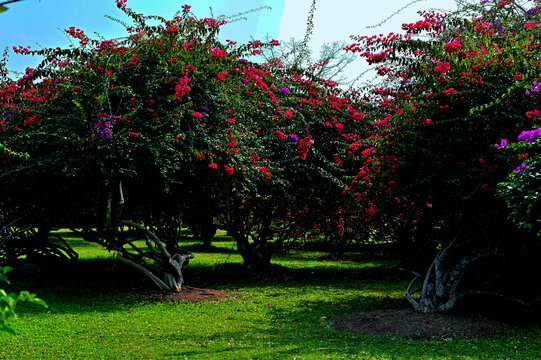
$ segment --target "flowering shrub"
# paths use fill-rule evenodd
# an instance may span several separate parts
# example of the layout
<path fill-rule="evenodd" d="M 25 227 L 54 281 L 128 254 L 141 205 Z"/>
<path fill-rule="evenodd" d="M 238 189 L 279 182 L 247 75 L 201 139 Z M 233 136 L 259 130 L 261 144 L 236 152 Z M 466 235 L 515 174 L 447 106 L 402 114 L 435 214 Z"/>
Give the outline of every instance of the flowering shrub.
<path fill-rule="evenodd" d="M 321 228 L 331 230 L 342 203 L 343 180 L 349 173 L 342 165 L 355 162 L 348 152 L 354 135 L 364 128 L 358 101 L 347 97 L 338 90 L 302 75 L 252 63 L 245 59 L 260 47 L 276 45 L 257 42 L 238 47 L 232 42 L 221 44 L 216 38 L 222 21 L 193 18 L 188 5 L 172 21 L 158 18 L 162 23 L 153 27 L 145 23 L 149 17 L 137 14 L 119 0 L 117 6 L 133 19 L 134 26 L 127 26 L 127 38 L 114 40 L 93 40 L 80 29 L 69 28 L 66 33 L 80 41 L 75 49 L 47 49 L 34 52 L 47 57 L 37 69 L 28 69 L 26 76 L 18 81 L 4 80 L 0 93 L 0 139 L 20 154 L 26 152 L 31 156 L 25 160 L 4 154 L 3 171 L 12 175 L 0 178 L 3 190 L 0 201 L 6 219 L 24 217 L 30 223 L 37 222 L 78 229 L 88 241 L 96 241 L 117 252 L 124 262 L 138 260 L 127 249 L 134 244 L 117 227 L 122 224 L 144 233 L 155 243 L 155 250 L 174 257 L 179 222 L 206 223 L 214 217 L 233 235 L 246 262 L 261 266 L 269 263 L 274 243 L 305 235 L 317 221 L 327 225 Z M 176 277 L 171 288 L 179 288 L 179 268 L 167 271 Z M 165 248 L 150 231 L 165 239 Z M 160 287 L 168 287 L 161 281 L 151 277 Z"/>
<path fill-rule="evenodd" d="M 374 110 L 366 112 L 374 124 L 367 138 L 361 139 L 355 144 L 355 151 L 365 162 L 348 188 L 366 208 L 357 215 L 373 227 L 393 231 L 395 244 L 414 261 L 419 270 L 432 263 L 425 277 L 421 300 L 414 299 L 408 291 L 408 298 L 419 311 L 447 311 L 465 294 L 459 286 L 467 270 L 474 262 L 499 255 L 509 258 L 522 246 L 534 250 L 528 236 L 517 236 L 517 231 L 509 221 L 505 204 L 498 195 L 498 185 L 515 167 L 509 157 L 497 152 L 494 144 L 532 127 L 532 120 L 525 115 L 538 108 L 536 90 L 532 80 L 539 81 L 538 42 L 539 32 L 529 22 L 539 22 L 537 13 L 524 11 L 515 1 L 500 2 L 484 1 L 479 4 L 463 7 L 456 13 L 444 15 L 433 12 L 421 12 L 424 19 L 417 25 L 404 25 L 405 33 L 371 37 L 360 36 L 346 50 L 358 53 L 370 63 L 379 60 L 378 73 L 385 79 L 381 86 L 365 90 L 365 98 Z M 511 177 L 518 179 L 533 170 L 527 165 Z M 533 132 L 524 134 L 525 139 L 537 135 Z M 539 218 L 539 211 L 529 218 Z"/>
<path fill-rule="evenodd" d="M 509 151 L 515 154 L 518 166 L 509 174 L 506 180 L 498 184 L 498 194 L 505 199 L 510 210 L 510 217 L 519 229 L 525 229 L 537 233 L 537 237 L 541 236 L 541 198 L 541 154 L 540 150 L 541 142 L 541 128 L 534 128 L 536 129 L 524 131 L 518 135 L 516 142 L 510 142 L 506 139 L 502 139 L 500 143 L 495 145 L 495 147 L 507 152 Z"/>

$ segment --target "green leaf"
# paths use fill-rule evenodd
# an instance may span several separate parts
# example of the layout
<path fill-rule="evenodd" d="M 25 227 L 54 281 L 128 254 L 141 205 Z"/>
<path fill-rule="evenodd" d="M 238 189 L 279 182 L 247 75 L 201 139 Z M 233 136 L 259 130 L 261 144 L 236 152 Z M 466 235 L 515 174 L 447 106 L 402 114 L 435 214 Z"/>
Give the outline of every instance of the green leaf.
<path fill-rule="evenodd" d="M 1 13 L 8 10 L 8 8 L 6 6 L 2 5 L 0 5 L 0 13 Z"/>
<path fill-rule="evenodd" d="M 39 298 L 34 298 L 29 300 L 30 303 L 45 307 L 46 309 L 48 306 L 44 300 Z"/>

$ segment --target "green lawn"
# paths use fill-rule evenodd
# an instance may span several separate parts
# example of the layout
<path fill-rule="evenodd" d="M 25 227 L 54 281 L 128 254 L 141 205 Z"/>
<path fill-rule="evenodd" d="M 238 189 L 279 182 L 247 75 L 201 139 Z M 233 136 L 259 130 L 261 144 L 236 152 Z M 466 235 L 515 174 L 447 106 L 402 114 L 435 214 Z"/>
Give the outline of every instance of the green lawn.
<path fill-rule="evenodd" d="M 169 358 L 192 359 L 433 359 L 541 359 L 541 331 L 538 326 L 509 331 L 494 339 L 468 339 L 424 340 L 379 336 L 372 337 L 334 329 L 330 326 L 332 318 L 355 312 L 384 308 L 397 308 L 409 306 L 402 297 L 408 279 L 392 276 L 381 267 L 386 261 L 318 261 L 324 253 L 306 251 L 276 256 L 274 263 L 282 266 L 272 276 L 255 275 L 242 266 L 240 257 L 234 252 L 233 243 L 224 235 L 215 240 L 215 249 L 200 251 L 198 246 L 188 240 L 183 244 L 197 256 L 185 269 L 186 285 L 224 290 L 236 294 L 237 298 L 196 303 L 152 301 L 132 289 L 152 286 L 138 274 L 113 260 L 108 252 L 74 237 L 68 240 L 81 255 L 81 261 L 72 265 L 56 268 L 29 267 L 11 271 L 11 278 L 17 289 L 30 289 L 48 302 L 50 308 L 44 309 L 24 304 L 19 308 L 19 320 L 11 322 L 18 335 L 0 334 L 0 359 L 165 359 Z"/>

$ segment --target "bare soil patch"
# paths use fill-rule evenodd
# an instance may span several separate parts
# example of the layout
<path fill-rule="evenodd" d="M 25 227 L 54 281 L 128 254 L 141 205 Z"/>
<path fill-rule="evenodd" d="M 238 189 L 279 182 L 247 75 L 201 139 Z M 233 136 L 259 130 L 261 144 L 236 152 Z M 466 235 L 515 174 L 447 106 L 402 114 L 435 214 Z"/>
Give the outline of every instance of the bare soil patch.
<path fill-rule="evenodd" d="M 340 329 L 358 332 L 368 335 L 394 335 L 428 339 L 435 338 L 457 338 L 488 337 L 495 336 L 502 332 L 512 328 L 509 324 L 479 315 L 430 314 L 419 313 L 410 309 L 393 309 L 391 310 L 378 310 L 347 315 L 333 320 L 333 327 Z"/>
<path fill-rule="evenodd" d="M 235 295 L 227 292 L 211 289 L 199 288 L 187 286 L 183 286 L 181 291 L 177 292 L 175 291 L 168 291 L 152 292 L 145 295 L 154 300 L 160 301 L 169 300 L 181 301 L 198 302 L 208 300 L 220 300 L 226 298 L 238 297 Z"/>

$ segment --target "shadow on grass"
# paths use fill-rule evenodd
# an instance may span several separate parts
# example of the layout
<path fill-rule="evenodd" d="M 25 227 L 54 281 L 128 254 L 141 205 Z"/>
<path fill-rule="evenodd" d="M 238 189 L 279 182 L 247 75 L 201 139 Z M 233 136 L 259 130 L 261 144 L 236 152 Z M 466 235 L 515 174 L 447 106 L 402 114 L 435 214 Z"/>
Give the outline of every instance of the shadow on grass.
<path fill-rule="evenodd" d="M 324 358 L 328 356 L 332 358 L 350 358 L 443 359 L 462 359 L 467 358 L 492 359 L 497 358 L 518 359 L 538 357 L 524 357 L 516 352 L 512 345 L 518 342 L 528 347 L 528 354 L 540 354 L 541 346 L 538 340 L 541 336 L 541 330 L 532 329 L 531 338 L 525 339 L 526 331 L 511 331 L 504 333 L 497 339 L 469 339 L 423 340 L 393 336 L 369 336 L 332 328 L 330 323 L 333 318 L 352 313 L 380 309 L 399 309 L 408 307 L 407 301 L 401 299 L 378 296 L 367 296 L 359 295 L 346 300 L 329 297 L 330 300 L 305 300 L 292 303 L 274 303 L 271 309 L 263 317 L 242 323 L 242 331 L 220 331 L 216 329 L 197 336 L 197 343 L 202 345 L 167 354 L 167 356 L 186 356 L 190 358 L 232 358 L 240 352 L 255 353 L 257 358 L 293 358 L 297 356 L 301 358 Z M 174 341 L 181 344 L 193 341 L 193 334 L 172 332 L 159 335 L 158 339 L 164 341 Z M 233 341 L 241 343 L 228 347 Z M 248 354 L 242 354 L 248 358 Z"/>
<path fill-rule="evenodd" d="M 179 344 L 179 351 L 171 350 L 159 356 L 186 356 L 190 358 L 233 358 L 240 354 L 253 353 L 255 358 L 323 358 L 329 355 L 333 357 L 419 359 L 457 359 L 470 357 L 519 359 L 528 357 L 516 356 L 511 346 L 519 340 L 523 346 L 529 346 L 532 352 L 541 353 L 541 333 L 537 329 L 527 340 L 524 332 L 512 332 L 496 342 L 481 339 L 444 341 L 413 341 L 396 337 L 368 336 L 331 328 L 331 319 L 347 314 L 378 309 L 393 309 L 409 307 L 404 299 L 383 294 L 378 290 L 386 286 L 400 288 L 405 284 L 404 275 L 384 267 L 369 267 L 350 269 L 311 268 L 295 269 L 273 265 L 268 273 L 263 274 L 241 264 L 190 264 L 184 271 L 189 286 L 221 288 L 246 294 L 244 298 L 226 300 L 222 303 L 194 306 L 189 309 L 203 311 L 202 316 L 187 321 L 201 322 L 205 316 L 211 327 L 199 329 L 197 335 L 188 331 L 178 332 L 176 328 L 152 335 L 156 340 L 171 341 Z M 121 312 L 137 303 L 151 301 L 140 296 L 141 290 L 153 290 L 152 285 L 137 272 L 111 259 L 91 259 L 68 265 L 43 267 L 27 267 L 13 271 L 12 279 L 18 288 L 30 289 L 48 302 L 53 314 L 71 314 Z M 243 317 L 237 314 L 256 310 L 260 316 Z M 23 313 L 44 312 L 40 309 L 21 307 Z M 227 325 L 224 329 L 211 325 L 219 321 Z M 229 338 L 237 340 L 233 347 L 228 344 Z M 198 344 L 189 347 L 185 344 Z"/>
<path fill-rule="evenodd" d="M 29 265 L 13 270 L 10 277 L 14 286 L 10 287 L 9 291 L 29 290 L 48 302 L 52 311 L 81 312 L 95 312 L 97 303 L 101 312 L 115 311 L 124 308 L 126 304 L 142 301 L 141 295 L 156 290 L 153 283 L 136 270 L 119 262 L 112 258 L 97 258 L 93 259 L 83 259 L 73 263 L 58 265 L 39 266 Z M 300 288 L 318 286 L 325 286 L 331 289 L 350 288 L 360 281 L 385 281 L 400 280 L 400 275 L 386 268 L 372 267 L 353 269 L 328 269 L 310 268 L 294 269 L 274 264 L 264 273 L 239 263 L 224 263 L 216 264 L 192 262 L 183 269 L 186 285 L 195 287 L 208 288 L 233 292 L 247 288 L 254 289 L 276 286 Z M 161 270 L 148 266 L 158 274 Z M 29 312 L 35 312 L 29 308 Z"/>

